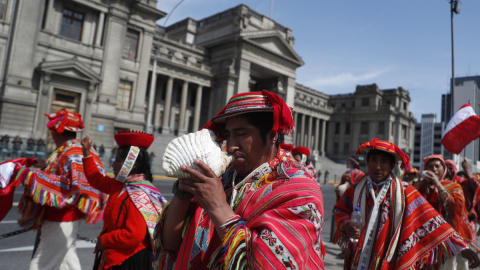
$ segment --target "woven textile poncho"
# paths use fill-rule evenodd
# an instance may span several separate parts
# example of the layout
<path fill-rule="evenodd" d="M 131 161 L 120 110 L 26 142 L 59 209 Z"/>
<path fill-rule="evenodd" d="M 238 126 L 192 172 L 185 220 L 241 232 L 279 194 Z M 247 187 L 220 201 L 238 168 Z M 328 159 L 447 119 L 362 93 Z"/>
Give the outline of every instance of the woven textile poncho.
<path fill-rule="evenodd" d="M 237 194 L 234 200 L 231 204 L 236 215 L 228 221 L 223 239 L 219 238 L 209 217 L 193 198 L 191 204 L 190 213 L 185 224 L 183 240 L 178 253 L 171 252 L 161 249 L 161 239 L 157 239 L 157 248 L 156 269 L 317 269 L 324 269 L 323 261 L 325 250 L 322 243 L 321 232 L 324 219 L 322 194 L 318 185 L 312 177 L 299 168 L 292 157 L 280 148 L 275 159 L 262 165 L 247 176 L 235 187 Z M 232 193 L 232 179 L 236 172 L 230 168 L 222 177 L 227 196 L 231 201 Z M 162 220 L 157 227 L 161 227 Z M 161 235 L 157 232 L 157 238 Z"/>
<path fill-rule="evenodd" d="M 394 179 L 386 181 L 397 181 L 398 185 L 392 184 L 383 200 L 380 204 L 378 218 L 378 224 L 374 231 L 375 239 L 370 257 L 369 269 L 395 270 L 400 269 L 439 269 L 441 264 L 452 258 L 457 252 L 456 247 L 464 248 L 468 246 L 467 241 L 457 234 L 454 230 L 414 187 L 405 182 Z M 349 188 L 334 207 L 334 211 L 337 228 L 334 238 L 334 243 L 336 243 L 346 251 L 344 269 L 351 269 L 352 265 L 358 265 L 366 235 L 366 225 L 370 220 L 374 203 L 370 194 L 364 186 L 366 176 L 357 183 Z M 361 194 L 366 197 L 365 209 L 361 209 L 366 216 L 358 243 L 353 247 L 348 237 L 343 230 L 344 226 L 350 219 L 354 206 L 358 206 L 358 202 L 353 201 L 358 188 Z M 400 209 L 400 223 L 396 227 L 393 216 L 397 214 L 394 209 Z M 398 241 L 396 245 L 392 245 L 395 235 L 398 231 Z M 391 260 L 387 261 L 388 254 L 393 254 Z M 377 196 L 379 187 L 375 192 Z"/>
<path fill-rule="evenodd" d="M 48 158 L 46 162 L 46 166 L 43 171 L 26 168 L 21 169 L 16 176 L 17 181 L 24 183 L 25 187 L 24 193 L 18 206 L 22 217 L 19 221 L 20 225 L 26 228 L 39 228 L 42 223 L 45 210 L 44 206 L 49 206 L 59 208 L 67 206 L 76 206 L 85 216 L 87 223 L 95 223 L 102 219 L 103 211 L 107 196 L 91 186 L 86 179 L 83 169 L 82 157 L 83 157 L 80 140 L 76 139 L 72 139 L 56 149 Z M 94 156 L 96 164 L 101 172 L 104 173 L 103 166 L 95 151 L 92 149 L 92 156 Z"/>

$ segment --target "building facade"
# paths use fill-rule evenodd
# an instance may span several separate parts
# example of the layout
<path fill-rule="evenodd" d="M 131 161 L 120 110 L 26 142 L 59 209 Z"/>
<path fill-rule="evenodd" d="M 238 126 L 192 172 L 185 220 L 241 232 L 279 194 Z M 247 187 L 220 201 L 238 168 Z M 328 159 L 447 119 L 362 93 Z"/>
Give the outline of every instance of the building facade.
<path fill-rule="evenodd" d="M 55 112 L 62 107 L 82 114 L 86 125 L 84 133 L 96 138 L 100 141 L 110 141 L 115 128 L 130 128 L 143 129 L 145 121 L 145 96 L 150 66 L 151 50 L 156 26 L 155 21 L 166 15 L 155 8 L 156 1 L 141 0 L 119 1 L 72 0 L 68 1 L 53 0 L 29 1 L 3 0 L 3 22 L 0 28 L 1 67 L 2 85 L 0 96 L 0 133 L 18 135 L 22 137 L 44 138 L 48 136 L 45 113 Z"/>
<path fill-rule="evenodd" d="M 344 160 L 353 155 L 360 145 L 374 138 L 378 138 L 387 141 L 393 142 L 403 150 L 409 157 L 413 151 L 413 131 L 416 122 L 412 114 L 409 110 L 410 97 L 408 91 L 403 88 L 380 90 L 376 84 L 357 86 L 355 92 L 350 94 L 332 95 L 329 100 L 329 105 L 334 109 L 328 124 L 326 155 L 336 159 Z"/>
<path fill-rule="evenodd" d="M 421 122 L 415 125 L 414 138 L 414 150 L 411 156 L 411 165 L 422 171 L 424 165 L 423 158 L 429 156 L 433 154 L 439 154 L 443 155 L 444 159 L 452 159 L 453 157 L 452 153 L 445 149 L 441 143 L 442 134 L 446 126 L 446 122 L 436 122 L 436 114 L 423 114 L 422 117 Z"/>
<path fill-rule="evenodd" d="M 455 78 L 455 87 L 452 97 L 453 95 L 452 105 L 455 113 L 460 107 L 467 103 L 470 103 L 476 115 L 480 115 L 480 76 L 470 76 L 466 77 L 461 77 Z M 458 156 L 467 159 L 470 163 L 474 165 L 476 170 L 480 170 L 480 139 L 476 139 L 466 146 Z M 460 163 L 459 158 L 456 158 L 457 162 Z"/>
<path fill-rule="evenodd" d="M 315 154 L 327 156 L 340 160 L 348 156 L 363 142 L 375 137 L 393 141 L 408 153 L 411 153 L 414 120 L 408 109 L 410 98 L 407 91 L 402 88 L 379 91 L 378 86 L 359 86 L 353 94 L 330 96 L 296 83 L 296 69 L 305 63 L 293 48 L 294 40 L 291 30 L 242 4 L 201 20 L 188 18 L 167 27 L 158 26 L 155 21 L 167 15 L 156 8 L 156 1 L 148 0 L 109 1 L 105 0 L 41 0 L 26 4 L 25 1 L 7 0 L 0 3 L 0 21 L 0 71 L 2 82 L 0 97 L 0 134 L 38 139 L 48 137 L 45 114 L 64 108 L 83 114 L 86 130 L 80 135 L 89 134 L 98 145 L 103 144 L 107 151 L 114 146 L 113 132 L 118 129 L 131 128 L 155 133 L 156 141 L 169 140 L 175 136 L 198 130 L 221 109 L 230 97 L 241 92 L 268 90 L 282 96 L 293 110 L 296 130 L 285 142 L 308 146 Z M 337 134 L 337 125 L 346 131 L 349 124 L 349 133 Z"/>

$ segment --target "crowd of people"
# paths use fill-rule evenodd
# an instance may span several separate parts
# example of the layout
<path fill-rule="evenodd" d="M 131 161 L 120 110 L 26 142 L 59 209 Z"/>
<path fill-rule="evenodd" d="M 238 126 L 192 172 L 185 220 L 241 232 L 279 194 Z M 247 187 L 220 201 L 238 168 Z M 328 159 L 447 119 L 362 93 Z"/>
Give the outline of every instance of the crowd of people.
<path fill-rule="evenodd" d="M 321 181 L 322 171 L 316 170 L 308 148 L 300 145 L 295 146 L 284 142 L 285 137 L 295 131 L 292 110 L 279 95 L 265 91 L 236 94 L 230 99 L 224 108 L 203 127 L 212 130 L 233 160 L 223 174 L 217 176 L 204 161 L 197 159 L 193 168 L 183 164 L 180 169 L 190 177 L 176 180 L 172 187 L 173 199 L 168 202 L 153 184 L 152 170 L 155 154 L 147 151 L 155 139 L 152 134 L 130 130 L 119 130 L 112 135 L 118 147 L 112 148 L 113 178 L 106 175 L 103 158 L 105 150 L 102 144 L 97 151 L 90 137 L 77 138 L 77 133 L 83 131 L 84 125 L 80 114 L 62 110 L 49 115 L 47 124 L 57 149 L 45 160 L 37 157 L 13 159 L 0 164 L 0 172 L 10 175 L 0 182 L 0 221 L 11 207 L 15 188 L 23 185 L 23 195 L 18 206 L 22 216 L 19 223 L 22 227 L 38 231 L 29 269 L 82 269 L 76 252 L 75 239 L 82 218 L 90 224 L 103 220 L 92 260 L 96 269 L 324 269 L 325 250 L 322 240 L 322 228 L 325 220 Z M 463 172 L 458 172 L 455 162 L 436 155 L 425 157 L 422 173 L 410 167 L 409 157 L 394 144 L 376 138 L 363 144 L 347 161 L 347 169 L 336 188 L 336 203 L 334 209 L 336 228 L 334 240 L 344 251 L 344 269 L 469 269 L 480 265 L 476 243 L 479 220 L 480 181 L 470 170 L 466 161 L 462 162 Z M 365 155 L 366 169 L 362 170 L 358 155 Z M 360 221 L 351 219 L 353 211 L 360 215 Z M 328 181 L 328 171 L 325 167 L 324 182 Z"/>

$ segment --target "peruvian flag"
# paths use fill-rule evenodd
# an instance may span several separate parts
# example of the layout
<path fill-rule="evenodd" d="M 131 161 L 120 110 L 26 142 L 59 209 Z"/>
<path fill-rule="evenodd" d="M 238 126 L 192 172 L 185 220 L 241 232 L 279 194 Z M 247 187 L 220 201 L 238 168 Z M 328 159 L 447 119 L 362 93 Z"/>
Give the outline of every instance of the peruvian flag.
<path fill-rule="evenodd" d="M 443 133 L 441 142 L 444 147 L 449 151 L 455 154 L 459 154 L 469 143 L 479 137 L 480 137 L 480 118 L 475 113 L 470 103 L 467 103 L 462 106 L 454 115 L 449 122 L 446 128 Z"/>

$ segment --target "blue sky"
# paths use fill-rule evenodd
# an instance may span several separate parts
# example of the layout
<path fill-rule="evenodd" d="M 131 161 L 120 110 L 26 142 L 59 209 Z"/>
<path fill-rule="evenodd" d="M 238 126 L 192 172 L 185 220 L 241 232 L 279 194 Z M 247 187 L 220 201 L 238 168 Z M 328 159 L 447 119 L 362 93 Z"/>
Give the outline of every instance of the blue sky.
<path fill-rule="evenodd" d="M 450 5 L 448 0 L 336 0 L 332 1 L 320 0 L 273 0 L 273 11 L 271 16 L 271 0 L 247 0 L 243 1 L 211 0 L 183 0 L 172 13 L 172 9 L 182 0 L 159 0 L 157 6 L 161 10 L 170 14 L 166 23 L 167 26 L 188 17 L 199 20 L 231 8 L 243 3 L 256 11 L 272 18 L 277 22 L 291 29 L 295 40 L 294 48 L 306 64 L 297 70 L 297 82 L 327 94 L 351 93 L 355 91 L 355 86 L 376 83 L 382 89 L 401 87 L 409 90 L 411 99 L 410 109 L 419 121 L 422 114 L 435 113 L 440 121 L 441 95 L 449 91 L 449 81 L 451 77 L 451 52 Z M 454 14 L 455 77 L 480 75 L 480 0 L 463 0 L 460 14 Z M 165 18 L 156 22 L 163 26 L 165 22 Z"/>

